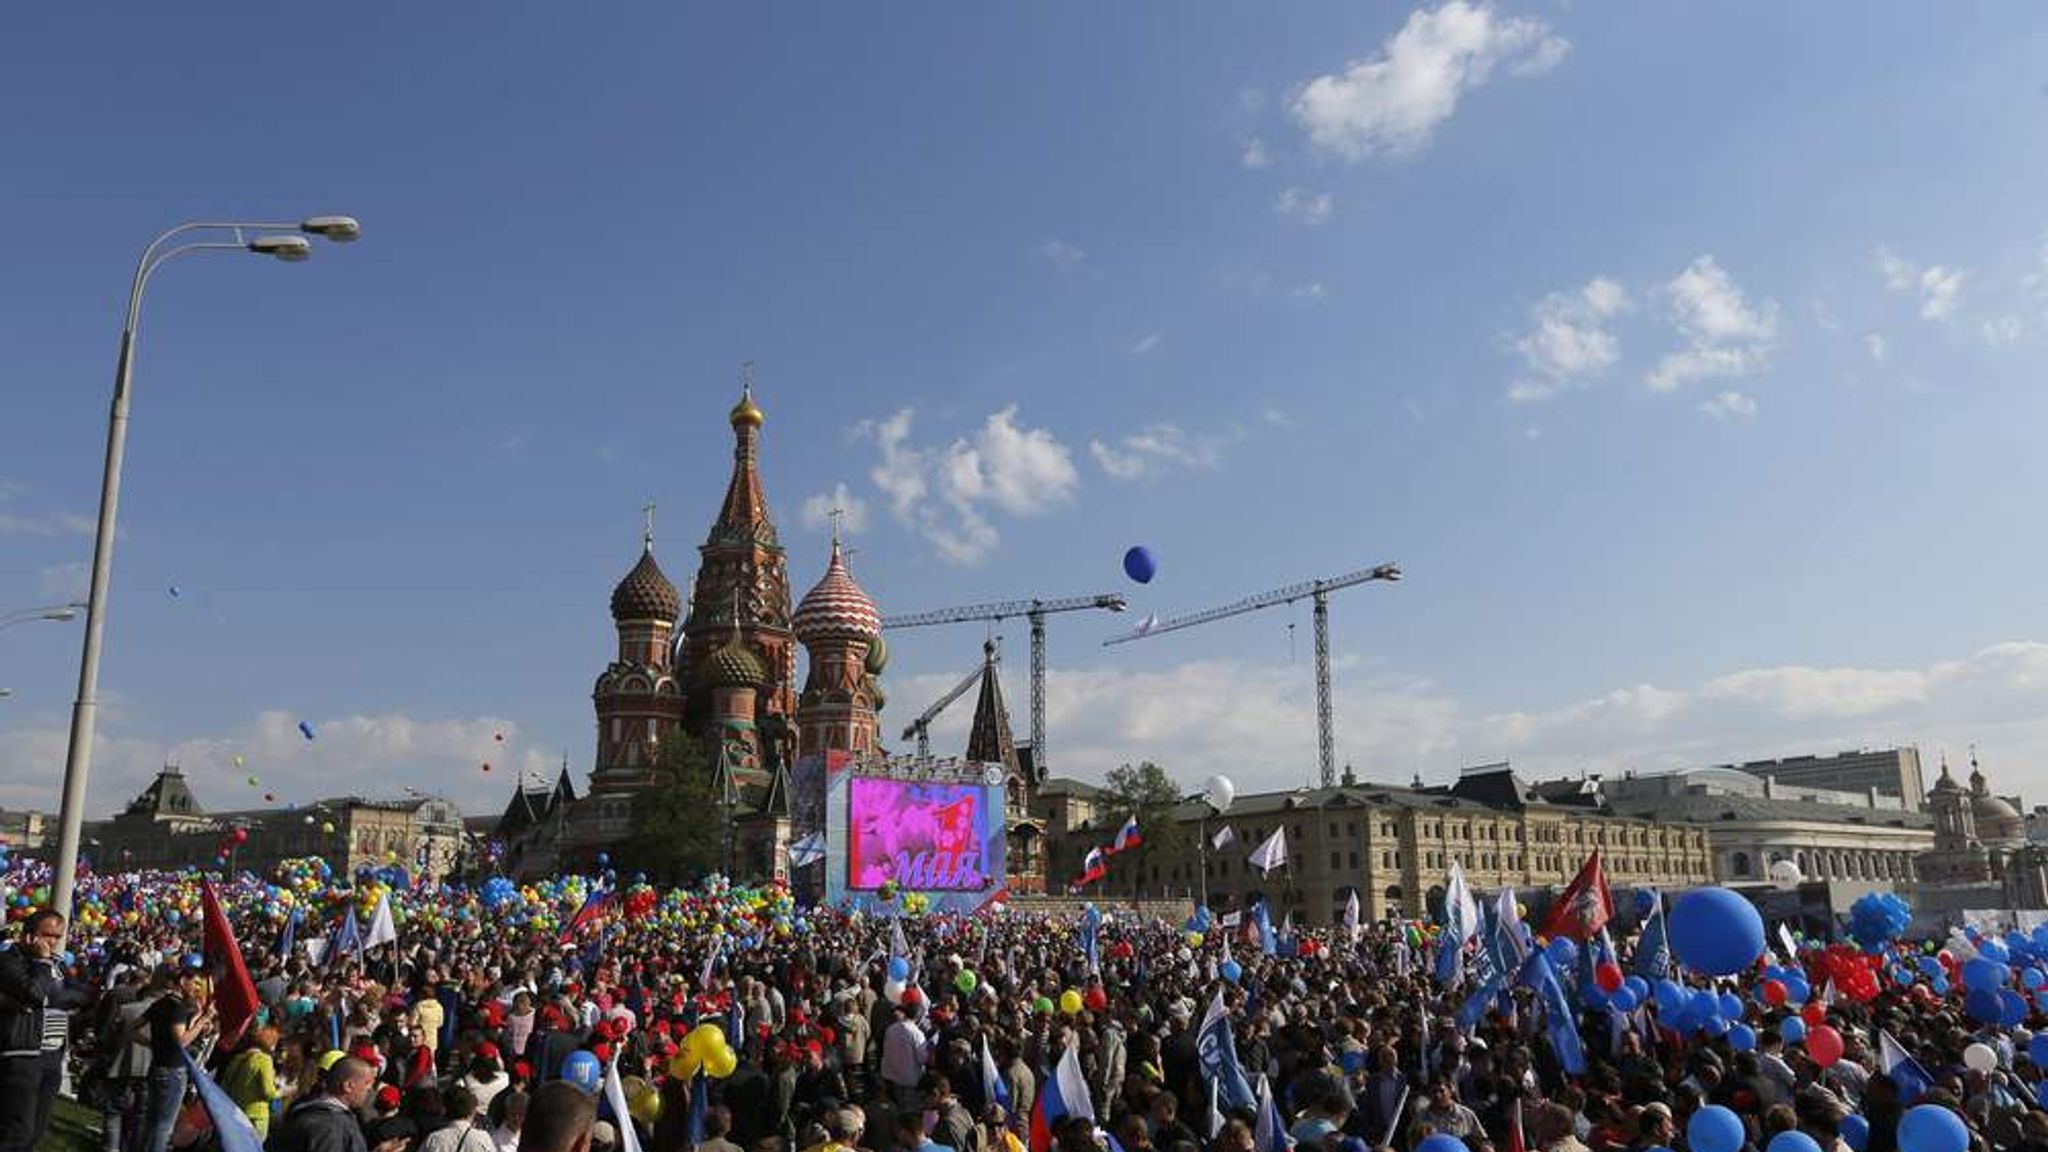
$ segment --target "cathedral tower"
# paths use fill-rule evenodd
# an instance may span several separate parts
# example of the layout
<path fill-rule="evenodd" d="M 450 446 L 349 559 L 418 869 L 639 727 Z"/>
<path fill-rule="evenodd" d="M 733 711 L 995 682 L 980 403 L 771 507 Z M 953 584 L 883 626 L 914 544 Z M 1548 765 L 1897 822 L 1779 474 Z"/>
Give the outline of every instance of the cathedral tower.
<path fill-rule="evenodd" d="M 874 603 L 849 574 L 836 531 L 826 574 L 802 599 L 794 618 L 795 633 L 809 655 L 808 675 L 797 710 L 799 756 L 838 750 L 858 757 L 882 754 L 876 714 L 882 701 L 870 653 L 881 654 L 881 619 Z"/>
<path fill-rule="evenodd" d="M 593 693 L 599 729 L 591 792 L 606 793 L 645 783 L 657 743 L 682 716 L 683 696 L 671 666 L 670 637 L 682 608 L 679 595 L 654 558 L 651 505 L 641 558 L 613 592 L 610 604 L 618 641 L 616 657 L 597 680 Z"/>

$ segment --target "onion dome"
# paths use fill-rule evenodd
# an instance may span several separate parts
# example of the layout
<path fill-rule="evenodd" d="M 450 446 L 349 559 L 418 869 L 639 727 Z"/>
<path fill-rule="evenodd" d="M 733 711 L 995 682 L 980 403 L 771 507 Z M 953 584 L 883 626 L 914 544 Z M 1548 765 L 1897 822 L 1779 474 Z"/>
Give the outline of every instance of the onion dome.
<path fill-rule="evenodd" d="M 864 662 L 864 671 L 870 676 L 880 676 L 885 669 L 889 658 L 889 652 L 885 638 L 878 634 L 870 644 Z"/>
<path fill-rule="evenodd" d="M 658 565 L 649 545 L 636 565 L 612 592 L 610 606 L 614 621 L 645 620 L 653 619 L 673 622 L 680 618 L 682 603 L 677 591 Z"/>
<path fill-rule="evenodd" d="M 881 635 L 880 615 L 874 603 L 852 578 L 845 565 L 840 547 L 835 539 L 829 564 L 824 576 L 803 598 L 792 617 L 792 625 L 797 638 L 808 648 L 821 641 L 842 640 L 876 641 Z"/>
<path fill-rule="evenodd" d="M 734 428 L 744 426 L 758 428 L 764 423 L 765 415 L 752 399 L 750 387 L 743 389 L 742 397 L 729 414 L 729 421 Z"/>
<path fill-rule="evenodd" d="M 746 644 L 735 629 L 733 638 L 711 655 L 704 665 L 698 681 L 705 686 L 715 688 L 758 687 L 769 680 L 766 664 L 754 649 Z"/>
<path fill-rule="evenodd" d="M 1930 790 L 1930 793 L 1951 793 L 1962 792 L 1961 788 L 1952 777 L 1947 763 L 1945 759 L 1941 763 L 1940 773 L 1936 782 Z"/>

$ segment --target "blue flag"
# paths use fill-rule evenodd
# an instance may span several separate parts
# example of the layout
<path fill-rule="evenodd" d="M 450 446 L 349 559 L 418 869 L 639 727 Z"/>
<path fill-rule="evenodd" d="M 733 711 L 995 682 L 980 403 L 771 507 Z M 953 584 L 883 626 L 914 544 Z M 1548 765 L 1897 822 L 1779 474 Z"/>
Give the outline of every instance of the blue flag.
<path fill-rule="evenodd" d="M 204 1109 L 212 1122 L 222 1152 L 262 1152 L 262 1145 L 248 1117 L 187 1052 L 183 1054 L 189 1075 Z"/>
<path fill-rule="evenodd" d="M 289 960 L 295 944 L 296 931 L 302 916 L 302 909 L 294 907 L 280 933 L 276 950 L 279 958 Z"/>
<path fill-rule="evenodd" d="M 1904 1104 L 1910 1107 L 1934 1087 L 1934 1080 L 1927 1072 L 1888 1032 L 1879 1030 L 1879 1057 L 1881 1071 L 1892 1079 Z"/>
<path fill-rule="evenodd" d="M 362 949 L 362 939 L 353 901 L 347 905 L 344 917 L 329 943 L 326 952 L 327 963 L 330 968 L 341 958 L 353 953 L 360 953 Z"/>
<path fill-rule="evenodd" d="M 985 1034 L 981 1040 L 980 1063 L 984 1102 L 1001 1105 L 1007 1115 L 1011 1109 L 1011 1098 L 1006 1081 L 1000 1074 L 993 1057 Z"/>
<path fill-rule="evenodd" d="M 1088 971 L 1092 974 L 1100 974 L 1099 954 L 1099 931 L 1101 920 L 1101 912 L 1090 902 L 1085 906 L 1080 926 L 1080 940 Z"/>
<path fill-rule="evenodd" d="M 1224 1106 L 1231 1110 L 1253 1110 L 1257 1104 L 1239 1063 L 1222 994 L 1218 989 L 1206 1013 L 1197 1035 L 1198 1057 L 1204 1076 L 1213 1083 Z"/>
<path fill-rule="evenodd" d="M 1651 980 L 1668 978 L 1671 974 L 1671 960 L 1661 894 L 1654 889 L 1646 890 L 1652 902 L 1652 909 L 1644 924 L 1635 950 L 1633 966 L 1635 974 Z"/>
<path fill-rule="evenodd" d="M 1261 952 L 1265 955 L 1272 956 L 1277 954 L 1277 940 L 1266 902 L 1262 899 L 1253 906 L 1254 921 L 1259 935 Z"/>
<path fill-rule="evenodd" d="M 691 1080 L 687 1118 L 687 1141 L 692 1148 L 700 1145 L 705 1141 L 709 1083 L 701 1072 Z"/>
<path fill-rule="evenodd" d="M 1514 971 L 1513 946 L 1506 935 L 1512 928 L 1503 925 L 1497 912 L 1488 908 L 1484 912 L 1486 927 L 1480 936 L 1480 947 L 1475 951 L 1472 972 L 1474 989 L 1461 1006 L 1456 1017 L 1461 1027 L 1470 1029 L 1478 1022 L 1488 1007 L 1503 992 L 1508 973 Z"/>
<path fill-rule="evenodd" d="M 1578 1032 L 1575 1013 L 1559 982 L 1554 968 L 1542 950 L 1533 950 L 1524 971 L 1525 981 L 1535 989 L 1545 1012 L 1547 1034 L 1563 1068 L 1569 1075 L 1584 1075 L 1587 1067 Z"/>

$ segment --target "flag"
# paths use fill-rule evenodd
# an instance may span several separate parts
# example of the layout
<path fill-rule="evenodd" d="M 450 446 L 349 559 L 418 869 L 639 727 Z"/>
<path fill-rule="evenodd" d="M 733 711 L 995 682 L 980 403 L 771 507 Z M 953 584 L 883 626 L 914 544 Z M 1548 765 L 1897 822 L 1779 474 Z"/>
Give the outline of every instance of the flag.
<path fill-rule="evenodd" d="M 1229 1018 L 1220 988 L 1215 994 L 1197 1033 L 1198 1058 L 1204 1075 L 1217 1085 L 1219 1095 L 1225 1107 L 1234 1110 L 1255 1108 L 1255 1098 L 1239 1064 Z"/>
<path fill-rule="evenodd" d="M 1260 950 L 1263 955 L 1272 956 L 1277 954 L 1277 940 L 1266 902 L 1262 899 L 1253 904 L 1251 911 L 1254 924 L 1256 928 Z"/>
<path fill-rule="evenodd" d="M 603 1086 L 603 1094 L 614 1115 L 618 1137 L 617 1152 L 641 1152 L 641 1147 L 628 1102 L 617 1067 L 617 1057 L 616 1053 L 607 1064 Z"/>
<path fill-rule="evenodd" d="M 1586 1065 L 1571 1005 L 1546 954 L 1539 949 L 1531 952 L 1523 973 L 1524 980 L 1534 988 L 1545 1011 L 1547 1033 L 1561 1066 L 1567 1074 L 1577 1076 L 1586 1074 Z"/>
<path fill-rule="evenodd" d="M 279 959 L 289 960 L 295 945 L 296 932 L 303 915 L 303 908 L 294 907 L 279 935 L 276 950 Z"/>
<path fill-rule="evenodd" d="M 1075 1044 L 1071 1040 L 1062 1054 L 1052 1075 L 1042 1084 L 1035 1100 L 1029 1128 L 1029 1152 L 1049 1152 L 1054 1144 L 1054 1127 L 1067 1117 L 1081 1117 L 1093 1120 L 1094 1115 L 1085 1077 L 1081 1069 Z"/>
<path fill-rule="evenodd" d="M 1355 888 L 1349 893 L 1344 913 L 1344 925 L 1348 938 L 1355 943 L 1359 938 L 1361 931 L 1360 917 L 1361 911 L 1360 902 Z"/>
<path fill-rule="evenodd" d="M 1236 837 L 1233 829 L 1227 823 L 1213 835 L 1211 842 L 1213 850 L 1220 851 L 1235 842 Z"/>
<path fill-rule="evenodd" d="M 1267 1076 L 1262 1073 L 1259 1077 L 1256 1093 L 1256 1108 L 1253 1145 L 1255 1152 L 1288 1152 L 1292 1147 L 1292 1142 L 1281 1119 L 1271 1091 Z"/>
<path fill-rule="evenodd" d="M 327 937 L 312 937 L 305 942 L 305 949 L 309 963 L 317 968 L 322 966 L 327 953 L 328 941 Z"/>
<path fill-rule="evenodd" d="M 1880 1070 L 1891 1078 L 1898 1089 L 1903 1106 L 1911 1107 L 1935 1085 L 1932 1077 L 1887 1031 L 1879 1030 L 1879 1054 Z"/>
<path fill-rule="evenodd" d="M 1523 1125 L 1521 1099 L 1518 1095 L 1514 1100 L 1508 1118 L 1506 1147 L 1505 1152 L 1528 1152 L 1528 1148 Z"/>
<path fill-rule="evenodd" d="M 1785 951 L 1784 963 L 1789 964 L 1797 963 L 1798 953 L 1797 945 L 1788 923 L 1781 921 L 1777 929 L 1779 939 Z M 1975 951 L 1958 934 L 1952 933 L 1950 944 L 1950 951 L 1961 960 L 1975 956 Z"/>
<path fill-rule="evenodd" d="M 1283 867 L 1287 864 L 1288 856 L 1285 838 L 1285 826 L 1276 827 L 1272 835 L 1251 854 L 1248 859 L 1249 864 L 1260 869 L 1263 875 L 1269 875 L 1273 869 Z"/>
<path fill-rule="evenodd" d="M 1614 905 L 1610 889 L 1601 868 L 1599 850 L 1595 848 L 1553 908 L 1545 925 L 1544 934 L 1552 937 L 1565 936 L 1582 942 L 1591 939 L 1614 915 Z"/>
<path fill-rule="evenodd" d="M 1090 973 L 1098 975 L 1100 971 L 1099 954 L 1099 929 L 1102 917 L 1099 910 L 1091 903 L 1084 907 L 1079 933 L 1082 950 Z"/>
<path fill-rule="evenodd" d="M 893 959 L 899 957 L 909 960 L 909 947 L 902 928 L 900 918 L 891 921 L 889 949 L 889 957 Z"/>
<path fill-rule="evenodd" d="M 355 905 L 352 900 L 346 907 L 344 917 L 331 939 L 327 951 L 330 962 L 362 951 L 361 933 L 355 910 Z"/>
<path fill-rule="evenodd" d="M 1634 973 L 1650 980 L 1670 978 L 1672 966 L 1661 893 L 1648 889 L 1651 900 L 1651 910 L 1645 922 L 1636 946 L 1633 965 Z"/>
<path fill-rule="evenodd" d="M 1526 949 L 1520 937 L 1520 926 L 1511 889 L 1503 889 L 1500 897 L 1487 912 L 1485 931 L 1480 935 L 1473 966 L 1473 991 L 1459 1010 L 1457 1018 L 1461 1026 L 1469 1029 L 1475 1025 L 1489 1006 L 1505 991 L 1507 979 L 1520 968 Z"/>
<path fill-rule="evenodd" d="M 1007 1084 L 1001 1076 L 993 1057 L 985 1034 L 981 1039 L 980 1066 L 985 1103 L 999 1104 L 1008 1112 L 1011 1106 L 1011 1099 Z"/>
<path fill-rule="evenodd" d="M 1113 855 L 1142 844 L 1137 817 L 1135 812 L 1127 818 L 1117 833 L 1108 853 Z"/>
<path fill-rule="evenodd" d="M 687 1114 L 686 1130 L 687 1144 L 693 1148 L 704 1143 L 706 1136 L 706 1125 L 708 1109 L 709 1082 L 700 1071 L 692 1080 L 689 1086 L 689 1108 Z"/>
<path fill-rule="evenodd" d="M 1460 862 L 1453 858 L 1449 871 L 1445 895 L 1443 930 L 1440 934 L 1434 975 L 1437 983 L 1455 987 L 1463 980 L 1461 960 L 1466 944 L 1477 936 L 1479 915 L 1477 905 L 1467 886 Z"/>
<path fill-rule="evenodd" d="M 191 1081 L 216 1134 L 221 1152 L 262 1152 L 262 1143 L 248 1117 L 188 1052 L 181 1052 Z"/>
<path fill-rule="evenodd" d="M 793 869 L 803 868 L 825 859 L 824 838 L 822 832 L 812 832 L 792 843 L 788 849 L 790 865 Z"/>
<path fill-rule="evenodd" d="M 713 949 L 708 953 L 700 970 L 698 985 L 699 993 L 709 989 L 713 977 L 715 965 L 723 949 L 723 938 L 721 937 L 714 945 Z"/>
<path fill-rule="evenodd" d="M 1518 971 L 1530 948 L 1526 927 L 1520 920 L 1520 906 L 1512 888 L 1502 888 L 1497 895 L 1495 909 L 1500 932 L 1498 953 L 1505 973 Z"/>
<path fill-rule="evenodd" d="M 371 948 L 387 943 L 396 943 L 398 936 L 390 904 L 389 892 L 381 896 L 373 914 L 370 927 L 363 939 L 362 949 L 366 951 Z"/>
<path fill-rule="evenodd" d="M 1104 879 L 1106 875 L 1106 857 L 1101 847 L 1092 847 L 1085 856 L 1082 874 L 1074 883 L 1075 888 Z"/>
<path fill-rule="evenodd" d="M 567 943 L 572 940 L 581 928 L 610 913 L 614 892 L 608 888 L 594 891 L 587 897 L 582 905 L 560 932 L 558 939 L 559 943 Z"/>
<path fill-rule="evenodd" d="M 1209 1090 L 1206 1122 L 1207 1128 L 1206 1136 L 1212 1140 L 1221 1133 L 1225 1122 L 1219 1106 L 1219 1096 L 1218 1081 L 1212 1079 L 1209 1084 Z"/>
<path fill-rule="evenodd" d="M 254 1018 L 260 1005 L 260 1000 L 232 929 L 210 881 L 202 880 L 203 952 L 207 963 L 218 972 L 215 994 L 223 1041 L 233 1043 Z"/>

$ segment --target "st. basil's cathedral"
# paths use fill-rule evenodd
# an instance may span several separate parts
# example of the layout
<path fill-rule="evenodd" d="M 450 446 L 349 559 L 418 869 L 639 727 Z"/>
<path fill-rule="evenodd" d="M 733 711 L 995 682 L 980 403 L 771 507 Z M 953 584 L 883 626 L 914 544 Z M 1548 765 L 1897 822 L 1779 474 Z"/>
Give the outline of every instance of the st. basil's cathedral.
<path fill-rule="evenodd" d="M 760 481 L 761 432 L 766 418 L 747 384 L 728 417 L 734 439 L 732 470 L 721 507 L 699 552 L 698 571 L 687 602 L 656 560 L 650 519 L 640 557 L 610 595 L 618 650 L 593 687 L 598 742 L 587 792 L 579 798 L 565 767 L 553 786 L 520 785 L 495 831 L 506 851 L 502 867 L 518 876 L 587 868 L 634 833 L 636 803 L 651 785 L 660 740 L 680 729 L 707 752 L 718 809 L 704 819 L 725 822 L 727 872 L 744 881 L 787 876 L 793 819 L 810 798 L 796 796 L 797 765 L 808 757 L 834 754 L 881 766 L 886 756 L 877 719 L 886 699 L 879 679 L 889 659 L 879 610 L 851 574 L 835 528 L 827 570 L 792 611 L 786 560 Z M 1007 782 L 1005 813 L 1012 843 L 1012 889 L 1038 889 L 1036 826 L 1028 812 L 1037 781 L 1028 748 L 1019 750 L 1013 738 L 990 651 L 966 752 L 968 761 L 1002 764 Z M 797 646 L 807 653 L 807 675 L 798 689 Z"/>

